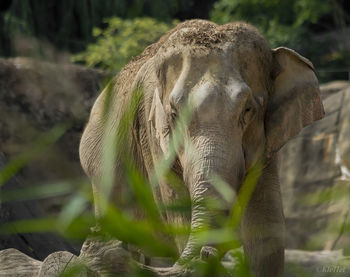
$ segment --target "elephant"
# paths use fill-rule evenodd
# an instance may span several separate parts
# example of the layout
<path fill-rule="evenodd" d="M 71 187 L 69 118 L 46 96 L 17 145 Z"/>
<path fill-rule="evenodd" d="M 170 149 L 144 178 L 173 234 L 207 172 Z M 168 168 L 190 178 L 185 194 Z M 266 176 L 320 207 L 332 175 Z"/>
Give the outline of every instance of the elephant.
<path fill-rule="evenodd" d="M 203 200 L 210 198 L 222 200 L 212 184 L 210 175 L 218 176 L 238 193 L 247 174 L 259 161 L 263 161 L 263 166 L 254 190 L 242 216 L 240 224 L 240 234 L 243 247 L 255 276 L 283 276 L 284 264 L 284 218 L 278 174 L 278 150 L 290 139 L 295 136 L 306 126 L 324 117 L 324 110 L 320 96 L 318 80 L 312 63 L 295 51 L 285 47 L 271 49 L 265 39 L 254 26 L 243 22 L 236 22 L 220 25 L 204 20 L 190 20 L 179 24 L 153 44 L 146 48 L 143 53 L 125 66 L 115 79 L 110 90 L 106 89 L 99 95 L 92 108 L 88 122 L 82 136 L 79 149 L 81 164 L 92 183 L 95 197 L 101 193 L 98 183 L 103 176 L 102 148 L 103 136 L 116 132 L 128 102 L 138 88 L 142 88 L 140 104 L 131 123 L 132 127 L 127 133 L 128 155 L 132 156 L 138 168 L 146 178 L 150 178 L 157 161 L 169 152 L 171 135 L 179 118 L 180 110 L 190 106 L 191 118 L 182 128 L 183 145 L 176 150 L 174 165 L 171 169 L 180 178 L 191 201 L 190 215 L 176 216 L 169 212 L 163 219 L 173 223 L 190 222 L 188 239 L 175 241 L 179 252 L 179 258 L 175 265 L 181 265 L 192 258 L 198 256 L 202 248 L 194 233 L 205 224 L 215 224 L 216 213 L 228 214 L 232 203 L 214 211 L 204 207 Z M 126 187 L 121 159 L 117 157 L 113 166 L 113 187 L 109 193 L 110 201 L 122 201 L 120 192 Z M 159 187 L 152 188 L 156 203 L 170 203 L 180 195 L 165 182 L 161 182 Z M 106 105 L 110 106 L 108 114 L 103 113 Z M 96 216 L 100 216 L 101 211 L 95 206 Z"/>

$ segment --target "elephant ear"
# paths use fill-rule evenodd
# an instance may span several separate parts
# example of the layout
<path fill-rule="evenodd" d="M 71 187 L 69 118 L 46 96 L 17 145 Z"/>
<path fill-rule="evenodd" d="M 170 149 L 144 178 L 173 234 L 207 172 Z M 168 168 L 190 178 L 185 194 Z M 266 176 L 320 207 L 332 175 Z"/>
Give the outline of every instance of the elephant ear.
<path fill-rule="evenodd" d="M 267 153 L 271 155 L 276 152 L 291 138 L 299 133 L 303 128 L 311 123 L 324 117 L 324 109 L 321 101 L 318 81 L 314 71 L 314 68 L 311 62 L 294 51 L 287 48 L 281 47 L 273 50 L 274 62 L 274 69 L 273 73 L 274 83 L 274 93 L 270 96 L 265 121 L 266 143 Z"/>
<path fill-rule="evenodd" d="M 152 103 L 148 120 L 150 124 L 151 133 L 155 143 L 161 148 L 163 154 L 167 155 L 169 147 L 169 128 L 166 114 L 162 103 L 160 99 L 158 88 L 155 89 L 153 96 Z"/>

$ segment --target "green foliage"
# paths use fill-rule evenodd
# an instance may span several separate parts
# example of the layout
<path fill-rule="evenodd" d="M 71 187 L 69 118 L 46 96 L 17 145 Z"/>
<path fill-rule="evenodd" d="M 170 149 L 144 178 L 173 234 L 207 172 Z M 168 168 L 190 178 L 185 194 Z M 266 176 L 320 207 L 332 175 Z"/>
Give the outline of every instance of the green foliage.
<path fill-rule="evenodd" d="M 78 62 L 84 62 L 87 66 L 99 67 L 114 72 L 118 71 L 133 57 L 138 55 L 150 44 L 156 41 L 176 23 L 175 21 L 171 24 L 164 23 L 151 18 L 139 18 L 123 20 L 122 18 L 114 17 L 104 21 L 107 25 L 107 29 L 94 28 L 93 35 L 96 39 L 96 43 L 88 46 L 86 51 L 82 53 L 73 56 L 73 61 Z"/>
<path fill-rule="evenodd" d="M 339 33 L 345 25 L 345 15 L 342 9 L 342 5 L 341 1 L 331 0 L 279 0 L 219 0 L 215 4 L 211 14 L 211 19 L 216 22 L 221 24 L 237 20 L 249 22 L 256 26 L 261 32 L 267 40 L 272 48 L 280 46 L 285 46 L 294 49 L 310 59 L 314 64 L 319 76 L 321 82 L 329 81 L 333 79 L 348 79 L 347 73 L 350 63 L 349 54 L 349 50 L 343 49 L 341 43 L 335 44 L 334 39 L 315 39 L 314 27 L 320 24 L 323 18 L 333 18 L 334 23 Z"/>
<path fill-rule="evenodd" d="M 174 202 L 171 206 L 158 206 L 153 197 L 152 187 L 158 186 L 162 180 L 166 180 L 174 189 L 179 187 L 178 182 L 174 176 L 169 173 L 176 156 L 176 151 L 183 146 L 183 138 L 182 131 L 185 125 L 190 121 L 191 111 L 187 106 L 180 113 L 170 143 L 169 155 L 160 158 L 155 167 L 151 180 L 147 180 L 138 170 L 133 159 L 125 151 L 127 136 L 139 106 L 143 90 L 134 90 L 133 96 L 127 106 L 119 124 L 119 129 L 114 133 L 110 133 L 104 137 L 103 177 L 100 183 L 101 193 L 95 205 L 101 205 L 103 212 L 98 221 L 99 227 L 99 235 L 116 238 L 139 248 L 148 255 L 172 257 L 175 261 L 178 255 L 173 245 L 169 243 L 167 238 L 177 236 L 188 236 L 189 226 L 170 225 L 161 219 L 160 214 L 170 210 L 174 213 L 183 213 L 183 199 L 179 199 L 179 203 Z M 95 225 L 94 216 L 87 206 L 93 202 L 89 182 L 75 181 L 79 188 L 65 204 L 63 209 L 56 218 L 40 218 L 7 223 L 0 226 L 0 236 L 16 233 L 49 231 L 58 233 L 68 238 L 83 241 L 90 232 L 90 227 Z M 208 227 L 199 230 L 196 235 L 200 244 L 207 245 L 213 243 L 217 243 L 220 259 L 229 250 L 240 245 L 236 232 L 240 219 L 261 171 L 261 167 L 259 164 L 247 177 L 241 193 L 237 199 L 240 205 L 234 205 L 231 217 L 222 217 L 222 227 L 213 230 Z M 128 210 L 123 209 L 110 201 L 108 196 L 113 182 L 113 167 L 117 156 L 121 159 L 125 169 L 125 180 L 129 185 L 133 195 L 130 204 L 144 211 L 145 217 L 141 219 Z M 244 255 L 239 252 L 233 252 L 232 259 L 237 259 L 237 265 L 234 269 L 230 268 L 224 268 L 219 259 L 210 259 L 205 263 L 197 259 L 188 262 L 188 266 L 195 269 L 202 276 L 227 276 L 227 272 L 235 272 L 237 277 L 244 277 L 249 276 L 249 270 Z M 28 199 L 41 198 L 47 196 L 51 197 L 73 190 L 72 181 L 68 181 L 53 187 L 55 191 L 49 193 L 45 187 L 39 187 L 32 192 L 28 193 L 28 189 L 18 190 L 2 195 L 1 202 L 24 200 L 27 193 Z M 213 182 L 216 188 L 222 187 L 226 189 L 218 191 L 224 199 L 228 196 L 222 194 L 234 195 L 233 189 L 217 178 Z M 20 166 L 11 166 L 15 162 L 10 162 L 0 173 L 4 181 L 15 174 Z M 82 265 L 74 266 L 68 269 L 65 276 L 74 276 L 86 268 Z M 58 135 L 56 130 L 43 137 L 51 144 L 56 140 Z M 30 157 L 40 154 L 43 148 L 36 148 L 30 151 Z M 208 201 L 207 209 L 214 209 L 221 204 Z M 144 272 L 136 270 L 132 276 L 147 276 Z M 105 115 L 109 114 L 110 105 L 105 105 Z M 186 209 L 190 210 L 192 205 L 186 205 Z M 113 88 L 110 84 L 106 90 Z M 16 194 L 19 198 L 15 199 Z"/>
<path fill-rule="evenodd" d="M 211 19 L 216 22 L 220 23 L 224 23 L 232 21 L 241 20 L 249 22 L 258 27 L 270 43 L 272 47 L 276 47 L 280 45 L 286 45 L 294 48 L 299 46 L 306 31 L 310 23 L 317 23 L 320 17 L 328 13 L 331 9 L 331 0 L 324 1 L 310 0 L 284 0 L 280 1 L 272 0 L 220 0 L 215 4 L 211 14 Z"/>
<path fill-rule="evenodd" d="M 179 203 L 174 203 L 170 206 L 160 206 L 156 204 L 153 196 L 152 187 L 159 186 L 162 180 L 166 180 L 174 189 L 178 187 L 177 181 L 170 173 L 176 155 L 176 151 L 183 146 L 183 128 L 190 120 L 192 112 L 187 106 L 183 108 L 173 132 L 167 157 L 161 157 L 159 161 L 155 166 L 154 173 L 148 181 L 138 170 L 133 159 L 125 151 L 128 139 L 127 135 L 131 128 L 142 97 L 142 89 L 138 89 L 133 92 L 133 96 L 126 107 L 116 132 L 104 134 L 103 168 L 105 177 L 100 181 L 101 193 L 100 198 L 96 204 L 103 204 L 103 213 L 99 220 L 99 230 L 98 235 L 116 238 L 139 248 L 147 255 L 172 257 L 176 261 L 177 254 L 175 249 L 166 238 L 171 237 L 188 235 L 189 226 L 174 226 L 163 221 L 160 217 L 160 212 L 170 211 L 175 213 L 183 211 L 183 199 L 179 199 Z M 90 234 L 90 227 L 95 225 L 94 214 L 87 208 L 93 201 L 89 182 L 68 180 L 50 187 L 50 192 L 45 186 L 39 187 L 32 191 L 25 189 L 13 191 L 1 195 L 0 202 L 4 202 L 57 196 L 74 190 L 73 183 L 78 185 L 78 189 L 65 204 L 64 208 L 56 218 L 40 218 L 7 223 L 0 226 L 0 236 L 16 233 L 53 231 L 71 239 L 82 241 Z M 240 244 L 237 232 L 242 216 L 263 168 L 261 163 L 257 163 L 248 173 L 236 198 L 229 217 L 224 216 L 218 222 L 222 223 L 215 230 L 208 227 L 199 230 L 195 233 L 197 241 L 202 245 L 216 245 L 220 259 L 230 249 L 238 248 Z M 234 268 L 228 268 L 216 258 L 210 258 L 205 262 L 198 259 L 190 260 L 187 266 L 195 269 L 199 276 L 229 276 L 246 277 L 251 276 L 246 258 L 240 249 L 228 252 L 230 259 L 235 261 Z M 123 209 L 110 201 L 108 197 L 113 181 L 113 169 L 117 155 L 121 159 L 125 169 L 125 180 L 129 185 L 134 197 L 129 200 L 133 206 L 141 208 L 145 216 L 141 219 L 128 210 Z M 58 139 L 66 129 L 60 125 L 39 138 L 44 142 L 44 147 L 32 147 L 24 157 L 15 159 L 0 171 L 0 175 L 2 182 L 6 181 L 35 156 L 44 151 Z M 307 195 L 303 201 L 309 204 L 313 205 L 333 199 L 337 201 L 346 195 L 346 188 L 335 195 L 325 192 Z M 230 202 L 235 195 L 233 189 L 217 176 L 213 176 L 211 182 L 223 201 Z M 65 276 L 76 276 L 87 268 L 82 264 L 74 264 L 65 271 Z M 149 275 L 135 267 L 130 276 L 140 277 Z M 334 234 L 342 228 L 343 232 L 349 232 L 349 225 L 335 226 Z M 221 204 L 208 201 L 206 209 L 215 209 Z M 293 270 L 301 276 L 310 276 L 304 273 L 298 267 Z M 110 114 L 111 105 L 106 103 L 104 114 Z M 112 81 L 107 87 L 107 94 L 113 88 Z M 191 210 L 191 205 L 186 205 L 185 209 Z"/>
<path fill-rule="evenodd" d="M 104 27 L 103 19 L 115 16 L 125 19 L 130 19 L 138 17 L 151 17 L 158 20 L 169 22 L 174 18 L 182 20 L 190 18 L 207 18 L 210 10 L 215 0 L 173 0 L 169 1 L 157 0 L 105 0 L 101 1 L 95 0 L 28 0 L 24 1 L 18 0 L 12 0 L 12 5 L 4 13 L 0 12 L 0 55 L 8 56 L 21 55 L 16 48 L 16 35 L 22 35 L 29 36 L 52 44 L 58 49 L 76 53 L 84 50 L 87 44 L 93 42 L 92 30 L 94 26 L 99 27 Z"/>

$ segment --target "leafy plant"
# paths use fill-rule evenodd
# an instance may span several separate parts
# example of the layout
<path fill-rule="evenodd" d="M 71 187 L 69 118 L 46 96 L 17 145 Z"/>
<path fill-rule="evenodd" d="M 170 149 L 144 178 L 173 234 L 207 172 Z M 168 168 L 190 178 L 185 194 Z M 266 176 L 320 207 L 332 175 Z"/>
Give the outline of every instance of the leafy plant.
<path fill-rule="evenodd" d="M 150 44 L 154 42 L 158 39 L 172 27 L 176 24 L 176 20 L 171 24 L 164 23 L 151 18 L 122 19 L 117 17 L 113 17 L 104 21 L 107 26 L 106 29 L 96 28 L 93 29 L 93 35 L 96 39 L 96 43 L 90 44 L 84 52 L 73 56 L 72 59 L 76 62 L 82 62 L 88 66 L 98 67 L 113 72 L 117 72 L 133 57 L 138 55 Z"/>
<path fill-rule="evenodd" d="M 223 23 L 239 20 L 247 21 L 258 27 L 270 43 L 272 47 L 276 47 L 280 45 L 286 45 L 295 48 L 299 48 L 299 44 L 303 36 L 310 24 L 317 23 L 321 16 L 328 14 L 331 9 L 331 1 L 303 0 L 284 0 L 280 1 L 270 0 L 265 0 L 261 1 L 255 0 L 221 0 L 215 3 L 214 8 L 211 13 L 211 19 L 216 22 Z"/>
<path fill-rule="evenodd" d="M 180 212 L 184 209 L 191 209 L 191 204 L 183 206 L 183 199 L 171 206 L 161 206 L 160 211 L 153 198 L 151 187 L 158 186 L 161 179 L 165 179 L 174 188 L 178 187 L 176 177 L 169 172 L 177 149 L 182 146 L 183 141 L 182 130 L 190 119 L 191 111 L 185 107 L 179 116 L 179 120 L 174 130 L 170 144 L 169 155 L 160 159 L 150 180 L 145 179 L 137 169 L 131 157 L 125 154 L 127 135 L 133 125 L 132 123 L 142 97 L 142 88 L 135 90 L 131 99 L 119 124 L 118 130 L 114 133 L 104 137 L 103 168 L 105 177 L 101 181 L 102 193 L 95 205 L 102 205 L 103 215 L 98 221 L 100 230 L 99 234 L 118 239 L 142 249 L 149 256 L 167 256 L 177 260 L 177 253 L 165 238 L 176 235 L 185 236 L 188 232 L 189 226 L 175 226 L 164 222 L 160 217 L 160 213 L 170 209 L 173 213 Z M 80 184 L 78 192 L 72 195 L 57 218 L 40 218 L 6 223 L 0 226 L 0 236 L 16 233 L 49 231 L 58 233 L 68 238 L 83 241 L 90 231 L 90 227 L 94 225 L 93 214 L 85 207 L 93 201 L 88 189 L 89 184 L 84 182 Z M 217 243 L 220 259 L 227 250 L 241 245 L 234 230 L 238 228 L 241 216 L 253 190 L 262 167 L 258 165 L 248 176 L 230 217 L 222 219 L 222 228 L 212 230 L 208 227 L 197 231 L 198 241 L 204 244 Z M 125 168 L 125 177 L 129 185 L 133 196 L 131 205 L 140 207 L 145 213 L 145 217 L 141 219 L 113 204 L 108 197 L 113 181 L 113 165 L 117 155 L 122 161 Z M 209 259 L 207 264 L 195 259 L 188 264 L 203 276 L 220 276 L 227 273 L 219 259 L 213 260 Z M 28 194 L 28 189 L 15 191 L 2 195 L 1 202 L 13 201 L 16 193 L 21 201 L 27 192 L 27 198 L 44 197 L 47 193 L 44 186 Z M 0 173 L 2 183 L 12 176 L 31 159 L 19 157 L 7 165 Z M 237 265 L 235 269 L 228 269 L 237 273 L 241 277 L 250 275 L 244 256 L 236 253 Z M 218 191 L 224 198 L 228 195 L 234 195 L 233 189 L 217 178 L 213 178 L 214 186 L 222 189 Z M 57 184 L 57 195 L 68 192 L 72 186 L 68 181 L 60 188 L 60 184 Z M 85 269 L 83 265 L 68 270 L 65 276 L 71 276 Z M 55 131 L 47 135 L 49 139 L 44 138 L 52 145 L 59 134 Z M 38 147 L 34 154 L 32 149 L 26 157 L 32 157 L 39 154 L 42 149 Z M 208 209 L 214 209 L 220 204 L 208 201 Z M 132 276 L 145 276 L 143 272 L 136 272 Z M 107 103 L 105 114 L 108 115 L 110 107 Z M 110 85 L 106 88 L 110 90 L 114 87 Z M 48 194 L 53 197 L 54 192 Z"/>
<path fill-rule="evenodd" d="M 322 18 L 333 18 L 333 23 L 340 33 L 342 28 L 344 28 L 346 16 L 343 10 L 341 1 L 331 0 L 320 1 L 316 0 L 284 0 L 280 1 L 272 0 L 219 0 L 215 4 L 211 14 L 211 19 L 216 22 L 221 24 L 238 20 L 246 21 L 256 26 L 268 41 L 272 48 L 280 46 L 286 46 L 294 49 L 310 59 L 314 64 L 320 80 L 322 82 L 330 81 L 336 79 L 348 79 L 348 74 L 350 62 L 348 50 L 344 49 L 340 42 L 335 43 L 333 38 L 316 39 L 313 28 L 320 25 Z"/>

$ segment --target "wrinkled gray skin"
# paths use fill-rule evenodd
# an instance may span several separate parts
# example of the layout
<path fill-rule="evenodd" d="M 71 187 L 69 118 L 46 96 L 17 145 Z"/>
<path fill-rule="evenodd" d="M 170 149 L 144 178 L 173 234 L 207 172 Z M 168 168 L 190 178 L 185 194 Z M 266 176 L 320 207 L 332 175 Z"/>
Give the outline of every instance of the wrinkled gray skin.
<path fill-rule="evenodd" d="M 202 201 L 210 197 L 219 199 L 223 204 L 223 214 L 232 207 L 232 203 L 224 203 L 210 182 L 210 176 L 217 174 L 237 192 L 250 168 L 261 158 L 265 161 L 264 168 L 242 219 L 240 228 L 243 245 L 256 276 L 282 276 L 284 259 L 284 220 L 277 169 L 277 151 L 292 137 L 299 133 L 303 127 L 323 117 L 324 111 L 319 96 L 318 82 L 311 62 L 290 49 L 284 48 L 271 49 L 255 28 L 245 23 L 232 23 L 221 26 L 202 20 L 192 20 L 181 24 L 167 34 L 157 43 L 146 49 L 142 56 L 130 63 L 120 74 L 116 82 L 112 98 L 112 109 L 113 113 L 109 112 L 109 124 L 104 129 L 102 116 L 107 92 L 103 92 L 96 101 L 81 141 L 80 150 L 81 163 L 93 183 L 95 195 L 99 193 L 98 181 L 101 177 L 101 146 L 103 134 L 114 131 L 135 87 L 143 88 L 142 102 L 129 137 L 130 155 L 134 156 L 141 171 L 149 177 L 155 164 L 163 154 L 167 155 L 169 147 L 169 137 L 178 112 L 187 103 L 194 110 L 190 123 L 183 131 L 184 146 L 177 151 L 177 165 L 173 169 L 183 180 L 192 202 L 191 216 L 168 214 L 164 216 L 169 222 L 182 223 L 190 221 L 191 231 L 187 241 L 176 240 L 180 255 L 178 265 L 198 255 L 201 247 L 193 234 L 196 229 L 206 224 L 210 224 L 220 211 L 208 210 Z M 159 188 L 153 191 L 157 201 L 168 204 L 180 197 L 179 193 L 163 182 Z M 117 158 L 115 185 L 110 197 L 114 202 L 123 201 L 120 196 L 123 189 L 122 166 Z M 100 212 L 97 206 L 96 211 L 98 217 Z"/>

